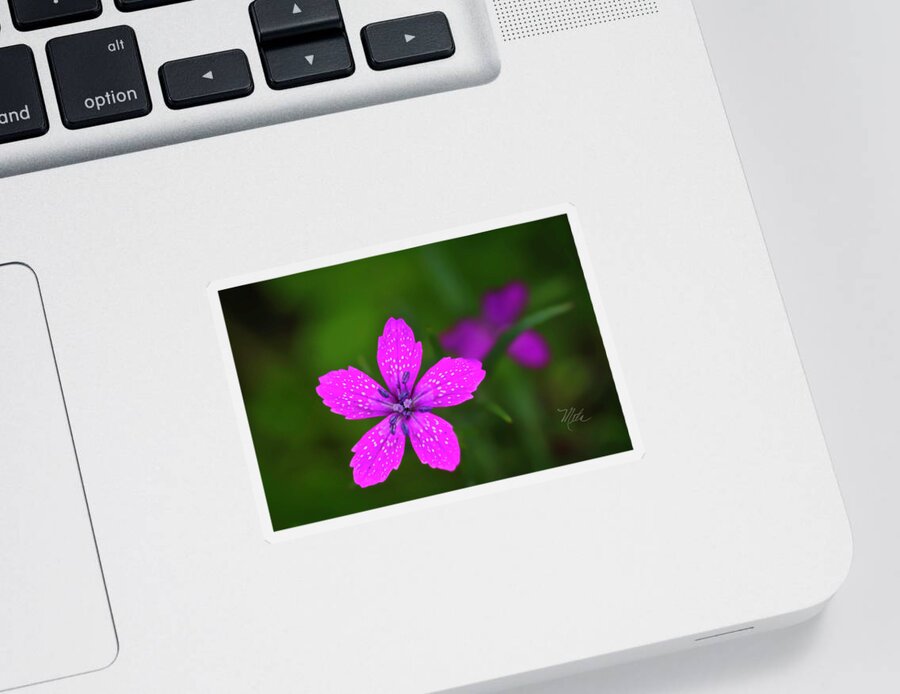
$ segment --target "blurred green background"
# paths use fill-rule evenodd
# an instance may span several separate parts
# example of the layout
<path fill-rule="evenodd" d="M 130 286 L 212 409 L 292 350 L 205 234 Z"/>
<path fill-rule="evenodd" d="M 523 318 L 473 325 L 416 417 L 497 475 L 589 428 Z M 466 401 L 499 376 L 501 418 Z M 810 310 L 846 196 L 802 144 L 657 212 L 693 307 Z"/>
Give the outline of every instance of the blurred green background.
<path fill-rule="evenodd" d="M 632 447 L 567 219 L 564 215 L 222 291 L 220 296 L 274 530 L 286 528 L 625 451 Z M 375 346 L 388 317 L 404 318 L 425 348 L 420 375 L 444 355 L 437 337 L 460 319 L 480 315 L 483 293 L 520 280 L 530 288 L 530 298 L 521 319 L 484 361 L 487 376 L 471 401 L 434 412 L 453 424 L 461 444 L 461 464 L 453 473 L 421 465 L 408 441 L 402 464 L 384 483 L 363 489 L 354 484 L 349 465 L 352 445 L 379 419 L 349 421 L 331 412 L 314 392 L 321 374 L 353 365 L 380 381 Z M 533 327 L 548 341 L 553 357 L 543 369 L 526 369 L 503 353 L 508 340 L 526 327 Z M 566 409 L 583 410 L 584 422 L 563 422 Z"/>

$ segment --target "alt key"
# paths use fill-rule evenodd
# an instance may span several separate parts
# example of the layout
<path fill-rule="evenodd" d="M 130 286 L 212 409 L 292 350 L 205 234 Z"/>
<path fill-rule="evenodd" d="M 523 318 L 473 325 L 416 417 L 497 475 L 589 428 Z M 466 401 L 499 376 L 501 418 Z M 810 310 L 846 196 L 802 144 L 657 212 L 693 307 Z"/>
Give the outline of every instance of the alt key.
<path fill-rule="evenodd" d="M 152 106 L 135 33 L 130 27 L 122 25 L 78 34 L 56 37 L 47 43 L 46 49 L 63 123 L 69 129 L 84 128 L 144 116 L 150 113 Z"/>

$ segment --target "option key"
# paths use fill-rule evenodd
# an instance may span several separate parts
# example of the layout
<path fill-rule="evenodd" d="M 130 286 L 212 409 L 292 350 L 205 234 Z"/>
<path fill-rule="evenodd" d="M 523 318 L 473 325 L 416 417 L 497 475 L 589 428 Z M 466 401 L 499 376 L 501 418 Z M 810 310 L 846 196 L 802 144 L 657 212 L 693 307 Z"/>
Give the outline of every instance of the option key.
<path fill-rule="evenodd" d="M 83 128 L 148 115 L 152 107 L 136 38 L 132 29 L 124 25 L 52 39 L 47 43 L 47 52 L 63 123 L 69 129 Z"/>

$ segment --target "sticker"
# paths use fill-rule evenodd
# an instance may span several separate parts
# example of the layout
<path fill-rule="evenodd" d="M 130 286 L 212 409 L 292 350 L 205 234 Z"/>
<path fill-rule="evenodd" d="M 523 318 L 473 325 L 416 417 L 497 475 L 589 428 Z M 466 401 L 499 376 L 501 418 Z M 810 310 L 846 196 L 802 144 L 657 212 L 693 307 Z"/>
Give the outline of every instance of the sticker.
<path fill-rule="evenodd" d="M 428 239 L 324 260 L 215 283 L 210 292 L 256 494 L 270 540 L 485 493 L 606 462 L 638 457 L 631 418 L 572 208 L 561 207 L 521 217 L 450 231 Z"/>

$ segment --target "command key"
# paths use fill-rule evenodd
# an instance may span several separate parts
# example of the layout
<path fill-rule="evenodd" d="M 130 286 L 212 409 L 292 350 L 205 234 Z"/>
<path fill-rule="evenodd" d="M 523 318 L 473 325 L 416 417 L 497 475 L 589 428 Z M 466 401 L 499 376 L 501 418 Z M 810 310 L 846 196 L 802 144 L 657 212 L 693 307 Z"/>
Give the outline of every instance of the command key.
<path fill-rule="evenodd" d="M 41 135 L 48 131 L 48 123 L 33 54 L 30 48 L 24 45 L 17 45 L 8 47 L 0 48 L 0 144 Z"/>

